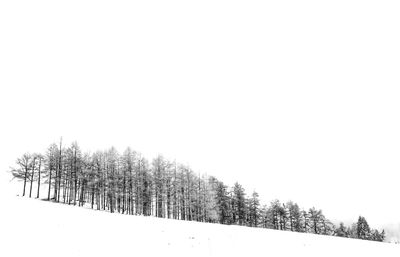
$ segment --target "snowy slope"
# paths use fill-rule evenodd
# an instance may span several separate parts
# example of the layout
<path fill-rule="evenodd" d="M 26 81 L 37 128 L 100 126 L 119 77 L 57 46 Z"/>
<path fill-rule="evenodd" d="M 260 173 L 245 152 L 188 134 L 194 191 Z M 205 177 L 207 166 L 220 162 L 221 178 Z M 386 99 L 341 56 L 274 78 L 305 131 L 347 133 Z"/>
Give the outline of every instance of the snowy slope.
<path fill-rule="evenodd" d="M 8 196 L 1 200 L 7 203 L 7 208 L 2 208 L 1 217 L 1 239 L 0 256 L 136 256 L 140 253 L 149 256 L 155 256 L 160 253 L 164 256 L 247 256 L 251 255 L 264 256 L 274 253 L 283 256 L 351 256 L 400 256 L 400 246 L 392 244 L 324 236 L 233 226 L 162 219 L 151 217 L 130 216 L 99 211 L 14 196 Z"/>

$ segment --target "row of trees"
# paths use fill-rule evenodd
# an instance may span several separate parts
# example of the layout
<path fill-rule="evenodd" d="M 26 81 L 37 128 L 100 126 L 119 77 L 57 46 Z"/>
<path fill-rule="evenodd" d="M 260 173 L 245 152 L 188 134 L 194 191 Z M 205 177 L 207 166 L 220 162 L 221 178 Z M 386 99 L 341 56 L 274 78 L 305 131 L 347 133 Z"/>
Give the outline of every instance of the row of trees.
<path fill-rule="evenodd" d="M 68 147 L 63 147 L 61 140 L 59 144 L 51 144 L 45 154 L 25 154 L 17 160 L 17 167 L 10 170 L 14 177 L 23 181 L 23 196 L 27 195 L 26 187 L 29 182 L 29 197 L 32 197 L 32 189 L 36 184 L 36 197 L 40 198 L 40 187 L 42 183 L 46 184 L 46 198 L 50 201 L 61 202 L 72 205 L 87 206 L 93 209 L 136 215 L 140 215 L 225 224 L 232 224 L 281 230 L 356 238 L 379 241 L 384 241 L 384 231 L 371 230 L 363 217 L 350 227 L 345 227 L 342 222 L 338 228 L 323 215 L 322 211 L 314 208 L 307 210 L 301 209 L 295 202 L 282 203 L 278 200 L 274 200 L 268 205 L 261 205 L 258 193 L 254 192 L 248 197 L 243 187 L 238 182 L 231 188 L 215 177 L 197 174 L 188 166 L 169 161 L 161 156 L 157 156 L 150 162 L 139 153 L 128 148 L 120 155 L 115 148 L 90 154 L 83 153 L 76 142 Z"/>
<path fill-rule="evenodd" d="M 385 232 L 383 229 L 380 233 L 377 229 L 371 229 L 368 223 L 364 217 L 360 216 L 359 216 L 358 220 L 355 224 L 354 222 L 350 227 L 346 227 L 343 223 L 340 223 L 338 227 L 335 231 L 335 235 L 341 237 L 356 238 L 365 240 L 380 241 L 380 242 L 384 241 L 385 237 Z"/>

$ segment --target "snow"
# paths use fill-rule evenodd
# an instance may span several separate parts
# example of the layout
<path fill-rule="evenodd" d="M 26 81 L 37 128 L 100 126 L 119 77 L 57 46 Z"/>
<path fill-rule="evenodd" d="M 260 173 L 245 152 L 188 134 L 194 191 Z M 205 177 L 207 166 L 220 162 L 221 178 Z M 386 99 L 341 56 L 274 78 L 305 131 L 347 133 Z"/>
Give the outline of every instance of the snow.
<path fill-rule="evenodd" d="M 149 256 L 232 256 L 267 255 L 273 253 L 285 256 L 351 256 L 400 256 L 400 246 L 392 244 L 298 233 L 234 226 L 162 219 L 152 217 L 132 216 L 93 210 L 85 208 L 8 195 L 2 197 L 2 204 L 6 203 L 7 207 L 2 209 L 0 222 L 1 226 L 0 233 L 1 239 L 0 256 L 135 256 L 140 253 Z"/>

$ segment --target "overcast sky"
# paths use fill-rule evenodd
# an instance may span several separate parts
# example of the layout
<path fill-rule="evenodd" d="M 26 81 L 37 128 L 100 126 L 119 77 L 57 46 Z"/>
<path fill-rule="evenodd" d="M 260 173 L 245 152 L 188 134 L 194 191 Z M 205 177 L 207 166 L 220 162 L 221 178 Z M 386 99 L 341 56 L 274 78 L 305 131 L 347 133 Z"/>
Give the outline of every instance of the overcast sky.
<path fill-rule="evenodd" d="M 128 145 L 150 158 L 158 153 L 189 165 L 196 171 L 214 175 L 231 185 L 237 180 L 244 185 L 249 195 L 255 189 L 266 204 L 274 198 L 297 201 L 301 206 L 322 208 L 329 219 L 355 221 L 360 213 L 374 226 L 400 222 L 399 191 L 400 151 L 400 7 L 398 1 L 188 1 L 111 1 L 80 1 L 1 1 L 0 6 L 0 60 L 1 166 L 2 174 L 25 151 L 41 151 L 62 136 L 66 142 L 78 141 L 83 149 L 92 151 L 114 146 L 122 152 Z"/>

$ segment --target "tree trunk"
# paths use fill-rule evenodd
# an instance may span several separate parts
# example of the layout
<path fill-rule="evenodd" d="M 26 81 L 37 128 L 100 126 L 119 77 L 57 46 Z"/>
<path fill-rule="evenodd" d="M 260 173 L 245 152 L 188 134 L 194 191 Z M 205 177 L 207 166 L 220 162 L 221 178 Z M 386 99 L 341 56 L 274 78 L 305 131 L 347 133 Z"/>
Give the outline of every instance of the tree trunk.
<path fill-rule="evenodd" d="M 74 205 L 76 205 L 77 191 L 78 190 L 77 187 L 78 179 L 77 172 L 78 174 L 77 164 L 76 149 L 74 151 L 74 170 L 73 168 L 75 177 L 74 186 Z M 71 177 L 72 179 L 72 175 L 71 173 Z"/>
<path fill-rule="evenodd" d="M 58 194 L 57 199 L 58 203 L 60 200 L 61 186 L 61 182 L 62 166 L 62 139 L 61 137 L 60 142 L 59 156 L 58 171 Z"/>
<path fill-rule="evenodd" d="M 56 173 L 54 179 L 55 184 L 54 187 L 54 197 L 53 195 L 54 201 L 57 201 L 58 189 L 58 180 L 59 166 L 57 162 L 55 162 L 56 168 L 55 166 L 55 171 Z"/>
<path fill-rule="evenodd" d="M 39 158 L 39 162 L 38 173 L 38 183 L 37 194 L 37 198 L 39 198 L 40 192 L 40 187 L 41 171 L 41 162 L 42 160 L 43 159 Z"/>
<path fill-rule="evenodd" d="M 26 183 L 28 170 L 28 166 L 26 166 L 25 169 L 24 183 L 23 192 L 23 196 L 25 196 Z"/>
<path fill-rule="evenodd" d="M 51 166 L 49 169 L 49 181 L 48 185 L 49 183 L 48 187 L 49 185 L 48 192 L 48 200 L 50 200 L 51 185 L 52 173 Z"/>
<path fill-rule="evenodd" d="M 35 168 L 35 160 L 36 160 L 34 157 L 33 161 L 32 172 L 31 176 L 30 191 L 29 197 L 31 198 L 32 190 L 33 181 Z"/>

